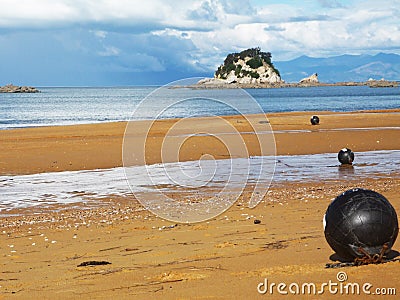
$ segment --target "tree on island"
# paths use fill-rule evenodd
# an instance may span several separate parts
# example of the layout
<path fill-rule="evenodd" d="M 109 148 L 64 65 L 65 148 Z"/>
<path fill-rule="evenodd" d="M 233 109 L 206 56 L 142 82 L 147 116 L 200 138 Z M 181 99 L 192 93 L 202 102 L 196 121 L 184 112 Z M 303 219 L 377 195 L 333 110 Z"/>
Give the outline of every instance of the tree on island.
<path fill-rule="evenodd" d="M 234 70 L 236 76 L 241 77 L 249 75 L 253 78 L 258 78 L 259 74 L 254 71 L 248 71 L 242 70 L 242 66 L 239 64 L 237 64 L 240 59 L 243 60 L 247 59 L 246 63 L 251 69 L 255 70 L 260 67 L 264 65 L 264 63 L 271 67 L 276 73 L 280 76 L 279 72 L 273 65 L 271 61 L 272 56 L 270 52 L 262 52 L 260 46 L 255 48 L 250 48 L 239 53 L 232 53 L 228 54 L 224 61 L 224 64 L 218 67 L 217 71 L 215 73 L 215 77 L 225 79 L 230 72 Z"/>

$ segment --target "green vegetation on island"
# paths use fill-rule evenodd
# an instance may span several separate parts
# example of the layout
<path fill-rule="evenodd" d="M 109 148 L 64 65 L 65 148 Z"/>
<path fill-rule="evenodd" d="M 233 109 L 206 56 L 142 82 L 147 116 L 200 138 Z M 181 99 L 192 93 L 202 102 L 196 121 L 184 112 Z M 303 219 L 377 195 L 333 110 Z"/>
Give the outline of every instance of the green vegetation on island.
<path fill-rule="evenodd" d="M 256 47 L 245 50 L 239 53 L 234 53 L 228 54 L 224 61 L 224 64 L 218 67 L 217 71 L 215 73 L 215 78 L 223 79 L 227 79 L 233 70 L 234 74 L 237 78 L 251 77 L 257 79 L 261 77 L 260 72 L 263 71 L 258 69 L 264 67 L 264 74 L 265 72 L 265 68 L 270 69 L 278 76 L 280 77 L 280 72 L 276 69 L 271 61 L 272 56 L 270 52 L 262 52 L 260 48 Z"/>

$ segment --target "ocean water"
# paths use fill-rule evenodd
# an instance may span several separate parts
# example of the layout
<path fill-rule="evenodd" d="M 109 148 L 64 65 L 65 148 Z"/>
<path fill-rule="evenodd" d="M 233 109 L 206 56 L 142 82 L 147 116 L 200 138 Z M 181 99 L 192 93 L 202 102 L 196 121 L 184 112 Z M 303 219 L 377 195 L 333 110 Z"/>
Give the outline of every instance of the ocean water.
<path fill-rule="evenodd" d="M 39 88 L 42 93 L 30 94 L 0 94 L 0 129 L 53 125 L 61 125 L 145 119 L 224 115 L 243 113 L 302 111 L 326 110 L 331 111 L 345 111 L 400 108 L 400 88 L 371 88 L 364 86 L 346 87 L 342 86 L 334 87 L 289 88 L 275 89 L 249 89 L 240 94 L 237 90 L 194 90 L 185 88 L 173 89 L 159 93 L 159 87 L 140 87 L 69 88 Z M 151 100 L 146 106 L 135 112 L 142 100 L 150 96 Z M 163 113 L 155 115 L 155 110 Z"/>

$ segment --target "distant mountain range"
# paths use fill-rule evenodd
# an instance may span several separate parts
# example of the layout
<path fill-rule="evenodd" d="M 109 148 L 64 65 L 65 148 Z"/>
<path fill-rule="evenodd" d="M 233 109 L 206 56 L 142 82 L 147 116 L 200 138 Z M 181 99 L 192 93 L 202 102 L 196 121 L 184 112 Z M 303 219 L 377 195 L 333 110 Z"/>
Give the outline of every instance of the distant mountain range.
<path fill-rule="evenodd" d="M 289 61 L 278 61 L 274 62 L 274 66 L 279 70 L 282 79 L 288 82 L 297 82 L 306 77 L 314 73 L 318 74 L 319 81 L 328 83 L 350 81 L 366 81 L 371 78 L 378 80 L 383 78 L 387 80 L 400 80 L 400 55 L 394 54 L 380 53 L 376 55 L 346 55 L 324 58 L 315 58 L 306 56 L 302 56 Z"/>

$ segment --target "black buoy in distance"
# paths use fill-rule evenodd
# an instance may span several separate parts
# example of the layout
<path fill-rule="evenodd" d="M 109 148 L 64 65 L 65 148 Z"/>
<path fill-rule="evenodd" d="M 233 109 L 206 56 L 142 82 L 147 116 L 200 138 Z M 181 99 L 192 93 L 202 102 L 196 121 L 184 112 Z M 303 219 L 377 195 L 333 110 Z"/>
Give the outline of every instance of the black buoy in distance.
<path fill-rule="evenodd" d="M 344 148 L 340 150 L 338 154 L 338 159 L 341 164 L 352 164 L 354 160 L 354 154 L 351 149 L 345 148 Z"/>
<path fill-rule="evenodd" d="M 315 116 L 312 116 L 310 120 L 312 125 L 318 125 L 320 120 L 319 117 L 314 115 Z"/>
<path fill-rule="evenodd" d="M 371 256 L 382 253 L 383 248 L 387 254 L 396 240 L 398 233 L 398 221 L 396 212 L 393 207 L 384 196 L 374 191 L 363 189 L 353 189 L 345 192 L 334 199 L 327 209 L 324 219 L 324 232 L 326 240 L 330 246 L 342 259 L 349 260 L 353 260 L 357 258 L 365 257 L 366 252 Z"/>

